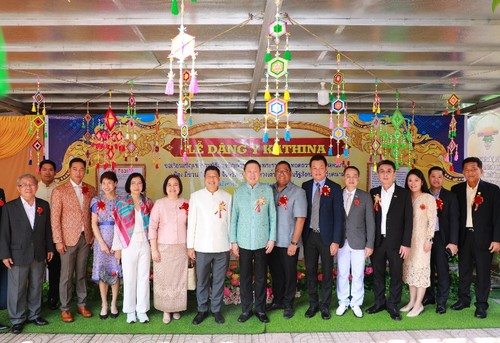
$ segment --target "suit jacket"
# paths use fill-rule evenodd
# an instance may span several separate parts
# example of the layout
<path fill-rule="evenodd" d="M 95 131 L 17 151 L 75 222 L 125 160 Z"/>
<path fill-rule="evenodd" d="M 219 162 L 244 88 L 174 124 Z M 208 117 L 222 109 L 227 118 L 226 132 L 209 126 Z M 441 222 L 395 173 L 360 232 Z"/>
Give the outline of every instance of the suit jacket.
<path fill-rule="evenodd" d="M 399 249 L 401 245 L 407 247 L 411 247 L 411 242 L 413 223 L 413 210 L 410 192 L 402 187 L 395 185 L 395 189 L 391 201 L 388 211 L 386 221 L 386 239 L 389 249 Z M 379 205 L 379 210 L 375 212 L 376 231 L 375 238 L 375 248 L 379 247 L 382 241 L 381 230 L 382 209 Z M 381 195 L 381 186 L 369 190 L 372 197 L 373 198 L 376 194 Z"/>
<path fill-rule="evenodd" d="M 443 206 L 442 212 L 438 207 L 439 232 L 435 233 L 440 235 L 445 246 L 449 244 L 449 243 L 458 245 L 459 235 L 459 208 L 457 199 L 456 194 L 445 189 L 441 188 L 440 192 L 439 197 L 442 200 Z"/>
<path fill-rule="evenodd" d="M 353 249 L 374 248 L 375 230 L 375 217 L 372 198 L 369 193 L 359 189 L 356 189 L 353 197 L 351 206 L 348 214 L 345 215 L 345 227 L 346 237 L 349 243 L 349 246 Z M 344 238 L 342 244 L 344 244 Z"/>
<path fill-rule="evenodd" d="M 330 188 L 330 192 L 329 196 L 321 195 L 320 201 L 319 218 L 320 235 L 324 244 L 328 246 L 332 243 L 342 244 L 344 235 L 344 217 L 345 211 L 343 207 L 343 202 L 342 191 L 340 185 L 326 178 L 325 185 Z M 310 232 L 310 224 L 312 204 L 312 199 L 314 180 L 312 179 L 303 183 L 302 187 L 306 192 L 308 208 L 307 209 L 307 214 L 302 235 L 303 242 L 306 243 Z"/>
<path fill-rule="evenodd" d="M 455 185 L 450 190 L 457 195 L 459 207 L 460 215 L 459 247 L 465 243 L 466 226 L 467 206 L 473 206 L 472 212 L 475 240 L 476 247 L 481 250 L 487 250 L 492 241 L 496 242 L 500 242 L 500 189 L 497 185 L 481 180 L 478 185 L 476 197 L 480 192 L 484 202 L 478 206 L 476 211 L 474 204 L 467 204 L 466 189 L 466 182 Z"/>
<path fill-rule="evenodd" d="M 50 223 L 50 210 L 48 202 L 35 197 L 35 206 L 36 210 L 34 223 L 34 227 L 32 228 L 27 215 L 25 211 L 20 197 L 7 203 L 4 208 L 0 226 L 0 259 L 12 258 L 14 265 L 18 266 L 31 264 L 35 260 L 40 262 L 45 260 L 47 256 L 47 252 L 54 252 L 54 247 L 52 241 L 52 235 Z"/>
<path fill-rule="evenodd" d="M 51 198 L 51 218 L 53 241 L 55 243 L 63 243 L 69 246 L 75 246 L 79 239 L 83 225 L 86 241 L 89 245 L 93 239 L 93 234 L 91 226 L 91 217 L 90 204 L 91 200 L 96 194 L 95 188 L 85 183 L 82 184 L 88 187 L 88 192 L 83 197 L 83 206 L 81 207 L 77 196 L 71 182 L 68 181 L 64 184 L 57 187 L 53 190 Z"/>

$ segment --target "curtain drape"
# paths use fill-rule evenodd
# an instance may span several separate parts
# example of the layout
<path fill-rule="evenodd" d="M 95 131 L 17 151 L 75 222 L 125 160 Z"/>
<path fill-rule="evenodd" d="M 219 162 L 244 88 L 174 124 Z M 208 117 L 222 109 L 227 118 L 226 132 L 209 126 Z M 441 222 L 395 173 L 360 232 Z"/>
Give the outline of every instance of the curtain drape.
<path fill-rule="evenodd" d="M 31 143 L 34 133 L 29 134 L 30 122 L 34 116 L 28 115 L 26 116 L 8 116 L 0 118 L 0 159 L 11 157 L 17 154 L 27 147 L 27 145 Z"/>

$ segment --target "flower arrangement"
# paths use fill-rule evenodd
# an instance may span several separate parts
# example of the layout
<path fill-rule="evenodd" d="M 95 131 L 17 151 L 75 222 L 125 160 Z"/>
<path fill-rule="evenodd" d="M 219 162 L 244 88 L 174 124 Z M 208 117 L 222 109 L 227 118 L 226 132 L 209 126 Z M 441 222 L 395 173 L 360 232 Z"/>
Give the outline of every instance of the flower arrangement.
<path fill-rule="evenodd" d="M 474 211 L 477 211 L 480 204 L 482 204 L 484 202 L 484 198 L 481 196 L 481 192 L 478 192 L 474 199 L 474 204 L 475 206 Z"/>
<path fill-rule="evenodd" d="M 98 212 L 102 210 L 102 211 L 105 210 L 106 206 L 105 202 L 101 200 L 99 200 L 97 204 L 97 210 Z"/>
<path fill-rule="evenodd" d="M 222 200 L 219 204 L 219 206 L 218 210 L 213 214 L 217 215 L 218 214 L 220 220 L 222 217 L 222 213 L 223 211 L 227 211 L 226 207 L 226 203 L 223 201 Z"/>
<path fill-rule="evenodd" d="M 82 193 L 84 196 L 88 196 L 89 192 L 89 187 L 87 185 L 83 185 L 81 188 Z"/>
<path fill-rule="evenodd" d="M 377 194 L 373 196 L 374 200 L 374 209 L 377 213 L 379 210 L 379 209 L 381 202 L 381 198 L 379 194 Z"/>
<path fill-rule="evenodd" d="M 36 213 L 37 212 L 39 216 L 41 216 L 43 212 L 44 211 L 42 207 L 38 206 L 40 207 L 37 207 Z"/>
<path fill-rule="evenodd" d="M 256 211 L 257 211 L 259 214 L 261 210 L 261 206 L 262 206 L 266 204 L 266 202 L 265 198 L 260 198 L 256 200 L 256 205 L 254 209 Z"/>
<path fill-rule="evenodd" d="M 283 195 L 279 198 L 278 205 L 278 206 L 282 206 L 286 211 L 287 209 L 288 198 L 287 195 Z"/>
<path fill-rule="evenodd" d="M 184 210 L 186 211 L 186 215 L 188 215 L 189 205 L 189 203 L 187 202 L 183 202 L 183 203 L 179 208 L 180 210 Z"/>
<path fill-rule="evenodd" d="M 330 187 L 328 185 L 324 185 L 321 190 L 321 195 L 326 197 L 330 197 Z"/>
<path fill-rule="evenodd" d="M 421 204 L 420 207 L 421 210 L 425 210 L 426 208 L 425 204 Z"/>
<path fill-rule="evenodd" d="M 354 206 L 358 206 L 360 205 L 360 201 L 358 197 L 359 196 L 355 196 L 355 199 L 353 201 Z"/>
<path fill-rule="evenodd" d="M 441 212 L 443 211 L 443 206 L 444 204 L 441 198 L 438 197 L 436 200 L 437 209 Z"/>

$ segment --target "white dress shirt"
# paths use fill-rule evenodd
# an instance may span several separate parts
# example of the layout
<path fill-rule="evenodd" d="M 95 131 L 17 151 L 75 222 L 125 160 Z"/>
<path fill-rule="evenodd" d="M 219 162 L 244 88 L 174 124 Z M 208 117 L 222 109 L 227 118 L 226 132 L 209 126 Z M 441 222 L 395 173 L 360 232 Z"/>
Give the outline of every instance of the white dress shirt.
<path fill-rule="evenodd" d="M 381 220 L 381 234 L 386 236 L 387 215 L 393 195 L 393 194 L 395 190 L 395 184 L 392 184 L 386 192 L 382 186 L 381 189 L 381 206 L 380 206 L 382 211 Z"/>
<path fill-rule="evenodd" d="M 31 225 L 31 228 L 34 229 L 34 224 L 36 212 L 36 201 L 33 201 L 33 205 L 29 205 L 29 204 L 25 199 L 21 197 L 21 200 L 25 211 Z"/>
<path fill-rule="evenodd" d="M 474 228 L 473 227 L 472 211 L 474 204 L 474 199 L 476 195 L 479 182 L 478 182 L 474 188 L 471 188 L 467 183 L 466 188 L 467 205 L 466 210 L 466 227 Z"/>

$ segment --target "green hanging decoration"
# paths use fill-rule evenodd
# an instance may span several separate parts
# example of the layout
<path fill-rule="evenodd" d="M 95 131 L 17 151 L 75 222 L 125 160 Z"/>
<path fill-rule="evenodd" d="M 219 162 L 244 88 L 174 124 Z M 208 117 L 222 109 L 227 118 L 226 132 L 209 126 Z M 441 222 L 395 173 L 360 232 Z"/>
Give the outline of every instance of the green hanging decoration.
<path fill-rule="evenodd" d="M 172 2 L 171 9 L 171 13 L 174 15 L 178 15 L 179 13 L 178 3 L 177 0 L 173 0 Z"/>
<path fill-rule="evenodd" d="M 8 80 L 8 76 L 6 58 L 6 54 L 4 48 L 4 40 L 2 32 L 0 28 L 0 98 L 8 94 L 10 88 Z"/>
<path fill-rule="evenodd" d="M 285 59 L 289 61 L 293 60 L 292 59 L 290 51 L 288 50 L 289 49 L 285 50 L 283 57 Z"/>
<path fill-rule="evenodd" d="M 270 60 L 271 62 L 272 56 L 270 52 L 269 52 L 268 51 L 265 55 L 265 61 L 267 64 Z"/>

